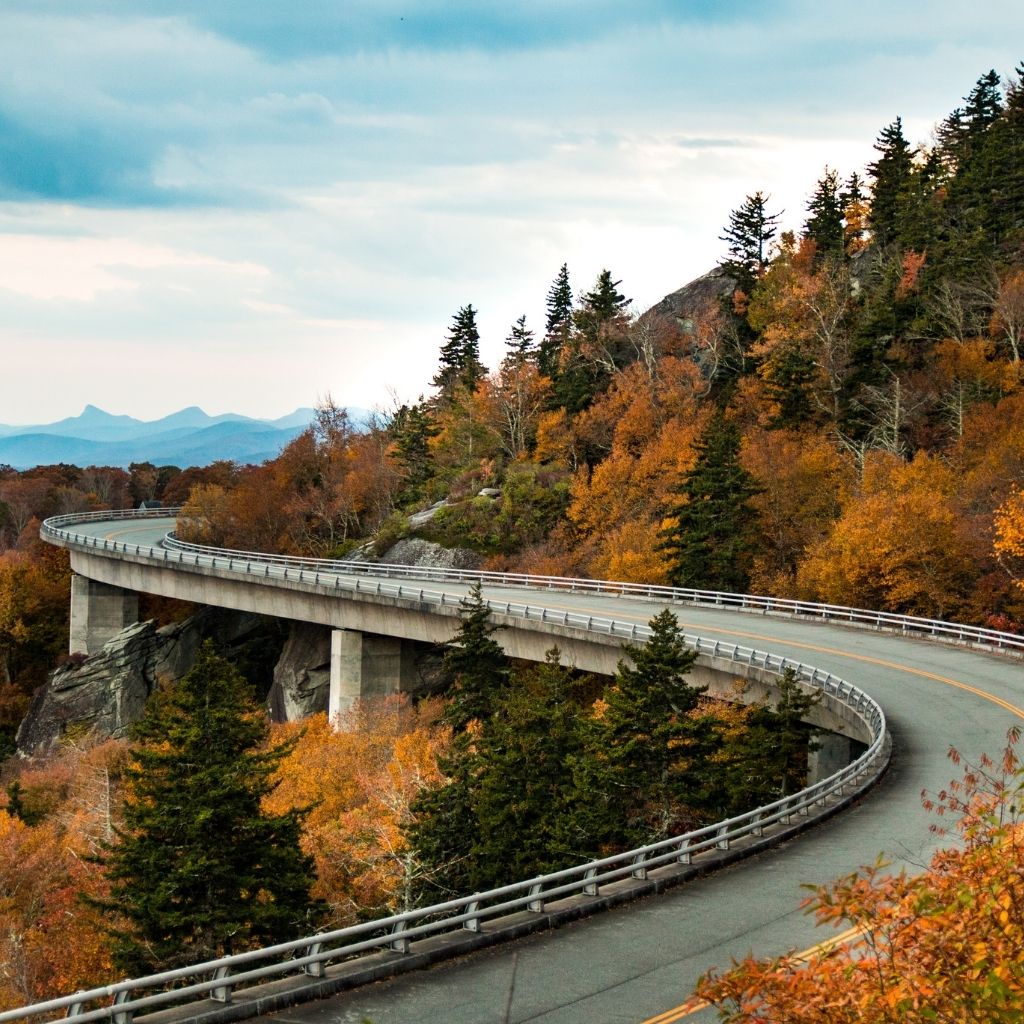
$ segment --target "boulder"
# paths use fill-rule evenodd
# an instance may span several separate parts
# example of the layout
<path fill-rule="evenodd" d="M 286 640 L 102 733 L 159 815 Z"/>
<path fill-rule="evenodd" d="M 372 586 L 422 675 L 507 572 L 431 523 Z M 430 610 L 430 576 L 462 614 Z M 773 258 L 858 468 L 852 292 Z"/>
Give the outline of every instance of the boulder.
<path fill-rule="evenodd" d="M 408 537 L 400 540 L 377 560 L 382 564 L 400 565 L 455 569 L 474 569 L 479 567 L 481 559 L 479 555 L 471 550 L 460 548 L 447 548 L 419 537 Z"/>

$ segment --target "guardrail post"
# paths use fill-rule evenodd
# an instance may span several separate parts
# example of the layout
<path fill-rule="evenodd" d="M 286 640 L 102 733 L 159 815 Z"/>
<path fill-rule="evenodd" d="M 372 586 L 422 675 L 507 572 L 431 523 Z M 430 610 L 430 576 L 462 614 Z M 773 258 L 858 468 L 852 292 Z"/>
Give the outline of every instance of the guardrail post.
<path fill-rule="evenodd" d="M 232 998 L 232 987 L 229 983 L 216 987 L 211 990 L 209 994 L 210 999 L 223 1003 L 230 1003 Z M 230 967 L 223 965 L 217 968 L 213 976 L 214 980 L 226 979 L 230 973 Z"/>
<path fill-rule="evenodd" d="M 65 1016 L 68 1018 L 72 1018 L 81 1015 L 84 1011 L 84 1003 L 80 1001 L 72 1003 L 69 1007 Z"/>
<path fill-rule="evenodd" d="M 727 850 L 730 846 L 730 840 L 728 836 L 729 828 L 727 827 L 723 827 L 718 832 L 718 837 L 715 844 L 717 849 Z"/>
<path fill-rule="evenodd" d="M 677 862 L 683 864 L 692 864 L 692 854 L 690 849 L 691 843 L 689 837 L 680 843 L 677 849 Z"/>
<path fill-rule="evenodd" d="M 479 908 L 479 901 L 473 901 L 466 906 L 466 912 L 472 916 L 468 917 L 463 923 L 462 928 L 473 933 L 478 933 L 480 930 L 480 919 L 476 915 Z"/>
<path fill-rule="evenodd" d="M 544 911 L 544 901 L 541 896 L 542 886 L 539 882 L 531 886 L 528 895 L 532 898 L 528 904 L 528 910 L 532 912 L 541 913 Z"/>
<path fill-rule="evenodd" d="M 640 880 L 647 880 L 647 875 L 646 858 L 644 854 L 640 853 L 635 856 L 632 861 L 633 867 L 631 874 L 632 878 Z"/>
<path fill-rule="evenodd" d="M 131 1010 L 116 1011 L 116 1007 L 122 1005 L 130 999 L 131 995 L 130 990 L 121 990 L 116 994 L 112 1004 L 115 1009 L 112 1015 L 113 1024 L 131 1024 L 133 1015 Z"/>
<path fill-rule="evenodd" d="M 308 976 L 315 977 L 325 977 L 326 966 L 324 960 L 317 960 L 303 965 L 303 973 Z M 323 948 L 323 942 L 316 942 L 305 948 L 303 956 L 314 956 L 320 953 Z"/>
<path fill-rule="evenodd" d="M 755 836 L 762 836 L 764 831 L 762 822 L 763 820 L 763 815 L 759 813 L 755 817 L 751 829 L 751 833 Z"/>
<path fill-rule="evenodd" d="M 599 895 L 599 887 L 597 883 L 591 880 L 596 877 L 597 872 L 596 868 L 591 867 L 586 870 L 584 877 L 584 883 L 582 891 L 584 895 L 595 896 Z"/>
<path fill-rule="evenodd" d="M 391 950 L 404 954 L 409 953 L 409 940 L 405 935 L 407 928 L 407 922 L 403 920 L 396 923 L 392 929 L 391 934 L 393 937 L 389 944 Z"/>

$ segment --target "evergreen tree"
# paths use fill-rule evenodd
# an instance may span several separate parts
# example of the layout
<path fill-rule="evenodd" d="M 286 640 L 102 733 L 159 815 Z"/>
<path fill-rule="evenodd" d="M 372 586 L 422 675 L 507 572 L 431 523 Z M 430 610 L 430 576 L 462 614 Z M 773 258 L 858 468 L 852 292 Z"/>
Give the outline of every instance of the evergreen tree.
<path fill-rule="evenodd" d="M 545 334 L 538 348 L 538 368 L 541 374 L 553 380 L 558 372 L 560 354 L 572 331 L 573 297 L 567 266 L 564 262 L 548 292 L 546 308 Z"/>
<path fill-rule="evenodd" d="M 844 246 L 847 252 L 852 253 L 862 249 L 867 217 L 867 199 L 862 180 L 857 173 L 853 171 L 844 185 L 839 198 L 843 212 L 844 226 Z"/>
<path fill-rule="evenodd" d="M 553 394 L 556 401 L 570 413 L 577 413 L 589 407 L 597 397 L 607 389 L 613 369 L 622 367 L 627 362 L 627 309 L 631 301 L 618 290 L 620 282 L 613 279 L 609 270 L 605 269 L 600 273 L 593 289 L 581 296 L 579 309 L 572 316 L 576 330 L 563 345 L 558 370 L 553 380 Z"/>
<path fill-rule="evenodd" d="M 806 784 L 809 753 L 819 748 L 813 738 L 821 731 L 804 721 L 821 700 L 821 692 L 808 693 L 801 686 L 793 669 L 786 669 L 777 684 L 779 695 L 774 704 L 757 705 L 750 709 L 744 728 L 725 753 L 728 802 L 722 809 L 722 814 L 739 814 L 797 791 Z"/>
<path fill-rule="evenodd" d="M 437 431 L 420 397 L 420 401 L 410 406 L 404 404 L 395 412 L 387 426 L 388 433 L 394 446 L 395 456 L 405 470 L 402 500 L 413 501 L 420 497 L 425 483 L 433 476 L 434 470 L 429 444 L 430 438 L 437 435 Z"/>
<path fill-rule="evenodd" d="M 768 264 L 768 248 L 775 235 L 782 212 L 768 214 L 767 205 L 770 197 L 759 191 L 747 197 L 742 205 L 730 214 L 729 223 L 720 239 L 728 244 L 728 257 L 719 264 L 725 272 L 736 279 L 738 287 L 748 295 Z"/>
<path fill-rule="evenodd" d="M 604 692 L 604 712 L 593 723 L 589 777 L 585 788 L 593 793 L 590 802 L 581 811 L 593 841 L 603 847 L 625 848 L 672 834 L 692 823 L 706 804 L 708 793 L 719 788 L 712 780 L 717 770 L 711 757 L 719 745 L 717 722 L 713 718 L 694 714 L 705 688 L 692 686 L 685 677 L 694 664 L 696 653 L 686 646 L 675 615 L 667 609 L 650 620 L 651 636 L 645 644 L 623 648 L 631 661 L 620 661 L 613 684 Z"/>
<path fill-rule="evenodd" d="M 561 665 L 556 647 L 548 652 L 545 664 L 518 671 L 497 712 L 479 738 L 481 766 L 475 798 L 476 831 L 469 859 L 469 889 L 476 890 L 492 887 L 512 878 L 523 878 L 563 868 L 586 859 L 593 851 L 576 832 L 581 795 L 574 782 L 573 767 L 583 751 L 579 707 L 573 699 L 571 673 Z"/>
<path fill-rule="evenodd" d="M 841 253 L 844 249 L 844 205 L 837 173 L 826 167 L 823 175 L 816 184 L 815 190 L 807 204 L 808 217 L 804 225 L 804 235 L 815 242 L 819 259 L 830 253 Z"/>
<path fill-rule="evenodd" d="M 100 905 L 124 924 L 112 928 L 117 968 L 134 975 L 161 971 L 295 938 L 317 926 L 309 890 L 314 878 L 312 861 L 299 848 L 302 813 L 265 814 L 260 802 L 274 787 L 273 777 L 277 764 L 291 749 L 288 744 L 267 750 L 268 722 L 239 673 L 205 642 L 192 669 L 174 688 L 154 695 L 135 729 L 131 763 L 125 772 L 126 795 L 123 827 L 117 830 L 118 841 L 102 856 L 111 885 L 110 899 Z"/>
<path fill-rule="evenodd" d="M 506 340 L 506 360 L 517 366 L 522 366 L 536 355 L 536 348 L 534 340 L 534 332 L 526 327 L 526 317 L 524 313 L 512 326 Z"/>
<path fill-rule="evenodd" d="M 438 389 L 437 404 L 444 406 L 451 405 L 459 390 L 473 392 L 486 371 L 480 361 L 479 348 L 479 334 L 476 321 L 477 312 L 471 304 L 460 308 L 454 316 L 448 336 L 440 351 L 438 371 L 432 381 L 433 386 Z"/>
<path fill-rule="evenodd" d="M 662 532 L 661 548 L 670 558 L 669 578 L 674 586 L 743 592 L 749 584 L 749 568 L 758 538 L 756 515 L 748 500 L 760 491 L 753 478 L 739 462 L 740 433 L 718 410 L 697 442 L 696 462 L 674 490 L 679 499 L 668 513 L 676 523 Z"/>
<path fill-rule="evenodd" d="M 966 106 L 963 111 L 964 132 L 969 149 L 976 147 L 989 129 L 1000 117 L 1003 111 L 1003 102 L 1000 77 L 993 69 L 979 78 L 974 87 L 965 99 Z"/>
<path fill-rule="evenodd" d="M 910 184 L 915 154 L 903 134 L 901 117 L 897 119 L 882 130 L 873 148 L 881 155 L 867 168 L 873 182 L 870 221 L 876 243 L 882 246 L 895 242 L 899 233 L 901 208 Z"/>
<path fill-rule="evenodd" d="M 441 787 L 421 793 L 413 807 L 414 822 L 409 831 L 409 839 L 425 869 L 417 897 L 424 903 L 470 891 L 476 877 L 473 854 L 478 828 L 477 812 L 480 778 L 488 765 L 482 753 L 482 734 L 489 730 L 492 716 L 508 690 L 510 662 L 492 636 L 496 629 L 478 583 L 462 603 L 463 623 L 445 653 L 445 669 L 455 678 L 441 719 L 455 731 L 451 748 L 438 765 L 448 781 Z"/>
<path fill-rule="evenodd" d="M 462 625 L 446 649 L 444 660 L 445 671 L 454 679 L 442 719 L 457 732 L 464 732 L 473 720 L 486 720 L 493 712 L 497 701 L 508 687 L 510 667 L 508 658 L 501 647 L 492 637 L 499 628 L 492 622 L 489 605 L 482 595 L 481 584 L 473 584 L 467 597 L 460 602 L 463 618 Z"/>

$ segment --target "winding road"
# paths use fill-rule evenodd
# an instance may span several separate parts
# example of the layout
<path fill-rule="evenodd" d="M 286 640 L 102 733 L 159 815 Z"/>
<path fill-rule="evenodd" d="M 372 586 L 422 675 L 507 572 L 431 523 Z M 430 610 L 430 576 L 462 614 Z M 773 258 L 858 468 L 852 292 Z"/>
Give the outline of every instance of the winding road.
<path fill-rule="evenodd" d="M 686 631 L 764 649 L 826 669 L 864 689 L 884 707 L 893 739 L 892 764 L 880 783 L 853 807 L 783 845 L 664 894 L 542 934 L 274 1015 L 275 1020 L 297 1024 L 392 1024 L 424 1020 L 447 1024 L 494 1024 L 501 1021 L 554 1024 L 666 1024 L 678 1020 L 702 1022 L 716 1019 L 709 1009 L 692 1012 L 685 1004 L 696 980 L 706 970 L 747 954 L 770 955 L 811 947 L 830 937 L 800 910 L 805 885 L 824 883 L 884 855 L 897 868 L 919 871 L 939 842 L 921 805 L 921 790 L 937 791 L 959 773 L 947 759 L 952 746 L 969 758 L 1000 751 L 1010 726 L 1024 723 L 1024 665 L 1016 658 L 870 630 L 783 617 L 672 604 Z M 503 602 L 522 594 L 556 612 L 581 612 L 644 624 L 665 604 L 602 594 L 484 587 L 484 595 Z M 74 527 L 78 532 L 146 546 L 159 544 L 170 520 L 95 522 Z M 426 584 L 460 597 L 465 584 Z"/>

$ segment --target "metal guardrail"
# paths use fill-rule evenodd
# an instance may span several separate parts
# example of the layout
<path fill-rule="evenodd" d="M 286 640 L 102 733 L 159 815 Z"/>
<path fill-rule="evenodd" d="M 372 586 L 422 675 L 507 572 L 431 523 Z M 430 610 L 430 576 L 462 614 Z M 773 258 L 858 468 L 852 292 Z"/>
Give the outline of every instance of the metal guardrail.
<path fill-rule="evenodd" d="M 648 871 L 671 864 L 685 864 L 706 851 L 728 849 L 731 843 L 802 815 L 810 819 L 826 812 L 828 803 L 879 773 L 889 754 L 885 716 L 879 704 L 859 688 L 823 670 L 751 648 L 687 634 L 685 642 L 700 653 L 760 667 L 775 675 L 792 668 L 799 678 L 851 710 L 862 721 L 872 739 L 868 749 L 850 765 L 795 794 L 737 816 L 633 850 L 436 905 L 180 969 L 126 981 L 0 1013 L 0 1023 L 63 1013 L 78 1022 L 109 1020 L 116 1024 L 130 1024 L 135 1013 L 213 999 L 230 1002 L 232 991 L 294 973 L 323 978 L 327 964 L 386 950 L 407 954 L 412 941 L 461 929 L 478 932 L 482 922 L 520 911 L 541 913 L 547 903 L 573 895 L 598 895 L 601 887 L 628 878 L 646 878 Z M 42 534 L 87 549 L 131 554 L 161 563 L 199 566 L 383 595 L 441 605 L 458 603 L 458 596 L 377 578 L 372 588 L 344 575 L 354 563 L 281 559 L 249 553 L 160 547 L 114 541 L 66 531 L 62 527 L 89 520 L 163 518 L 175 510 L 153 510 L 142 513 L 107 513 L 61 517 L 44 522 Z M 650 636 L 650 627 L 512 602 L 489 602 L 492 608 L 510 616 L 575 626 L 587 631 L 642 642 Z M 456 574 L 466 581 L 505 574 Z M 660 593 L 670 588 L 649 588 Z"/>
<path fill-rule="evenodd" d="M 960 644 L 973 643 L 1024 656 L 1024 636 L 990 629 L 936 619 L 790 599 L 666 586 L 549 576 L 381 564 L 360 561 L 320 559 L 269 554 L 199 545 L 179 540 L 172 532 L 163 539 L 163 548 L 238 563 L 284 566 L 304 572 L 338 574 L 394 579 L 410 578 L 440 582 L 479 582 L 498 587 L 542 589 L 652 599 L 666 602 L 816 619 L 835 624 L 860 625 Z M 42 524 L 41 534 L 56 537 L 63 535 L 62 527 L 80 522 L 140 518 L 166 518 L 176 516 L 180 508 L 150 510 L 83 513 L 50 518 Z M 65 539 L 80 541 L 93 539 L 73 534 Z"/>

